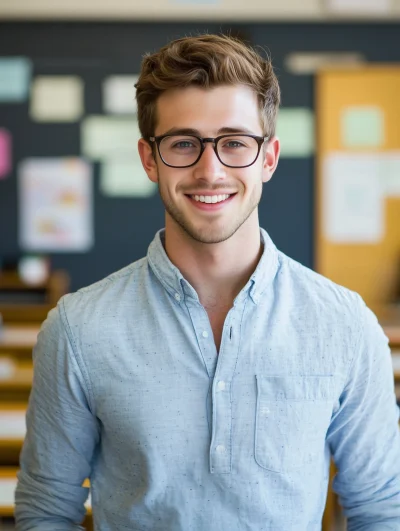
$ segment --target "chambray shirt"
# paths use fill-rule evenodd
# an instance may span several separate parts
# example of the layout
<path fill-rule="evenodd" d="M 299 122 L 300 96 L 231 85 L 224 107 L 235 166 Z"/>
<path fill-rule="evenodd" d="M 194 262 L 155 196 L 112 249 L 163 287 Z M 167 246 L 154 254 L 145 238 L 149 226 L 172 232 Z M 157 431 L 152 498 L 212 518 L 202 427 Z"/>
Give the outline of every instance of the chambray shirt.
<path fill-rule="evenodd" d="M 255 271 L 236 299 L 226 318 L 218 354 L 209 320 L 196 292 L 166 256 L 161 230 L 149 247 L 147 256 L 93 285 L 63 297 L 42 326 L 34 352 L 34 381 L 27 416 L 27 434 L 21 457 L 21 469 L 16 494 L 17 530 L 58 531 L 80 529 L 88 489 L 81 486 L 86 477 L 90 477 L 94 526 L 97 531 L 320 531 L 328 484 L 331 453 L 339 471 L 333 484 L 348 517 L 348 530 L 400 530 L 400 444 L 390 351 L 386 339 L 375 317 L 358 295 L 329 281 L 279 252 L 265 231 L 260 231 L 265 250 Z"/>

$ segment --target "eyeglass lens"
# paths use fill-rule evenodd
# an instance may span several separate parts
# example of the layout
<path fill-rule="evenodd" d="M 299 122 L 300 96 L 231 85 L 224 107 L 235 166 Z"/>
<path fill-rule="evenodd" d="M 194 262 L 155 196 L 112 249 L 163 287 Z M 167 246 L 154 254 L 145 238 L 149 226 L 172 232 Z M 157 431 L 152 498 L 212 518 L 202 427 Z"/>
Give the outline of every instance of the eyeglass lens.
<path fill-rule="evenodd" d="M 182 135 L 172 135 L 163 138 L 159 146 L 161 156 L 166 164 L 177 167 L 182 167 L 192 165 L 198 158 L 202 148 L 201 142 L 197 137 Z M 221 162 L 229 166 L 239 167 L 249 165 L 253 163 L 257 157 L 259 149 L 257 140 L 251 137 L 243 135 L 233 135 L 228 137 L 224 137 L 219 140 L 217 144 L 217 152 Z"/>

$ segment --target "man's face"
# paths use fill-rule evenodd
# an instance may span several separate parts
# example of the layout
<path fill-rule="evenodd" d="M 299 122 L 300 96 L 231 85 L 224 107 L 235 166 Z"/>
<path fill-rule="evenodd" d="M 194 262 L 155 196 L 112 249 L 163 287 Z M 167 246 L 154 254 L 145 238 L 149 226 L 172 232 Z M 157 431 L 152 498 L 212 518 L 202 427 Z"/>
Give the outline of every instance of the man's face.
<path fill-rule="evenodd" d="M 257 216 L 257 208 L 262 194 L 262 183 L 267 181 L 271 177 L 276 165 L 279 151 L 279 144 L 266 148 L 262 147 L 258 158 L 253 165 L 245 168 L 231 168 L 223 165 L 215 154 L 212 144 L 206 143 L 206 147 L 200 159 L 194 166 L 186 168 L 172 168 L 164 165 L 157 151 L 155 163 L 148 158 L 148 151 L 139 146 L 144 166 L 151 180 L 158 182 L 160 195 L 167 211 L 167 221 L 178 227 L 195 240 L 204 243 L 216 243 L 227 240 L 253 216 Z M 253 91 L 244 85 L 221 86 L 207 90 L 195 87 L 167 91 L 157 101 L 157 113 L 158 121 L 154 136 L 176 133 L 184 129 L 194 130 L 199 137 L 216 137 L 227 132 L 227 128 L 238 133 L 246 133 L 263 136 L 257 99 Z M 211 196 L 213 203 L 204 203 L 201 197 Z M 221 201 L 223 195 L 230 196 Z"/>

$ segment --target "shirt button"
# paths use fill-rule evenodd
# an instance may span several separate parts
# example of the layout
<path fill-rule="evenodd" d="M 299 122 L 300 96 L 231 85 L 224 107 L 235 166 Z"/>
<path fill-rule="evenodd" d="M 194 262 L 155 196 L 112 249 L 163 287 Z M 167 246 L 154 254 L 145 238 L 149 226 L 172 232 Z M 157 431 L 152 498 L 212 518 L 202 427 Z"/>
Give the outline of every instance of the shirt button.
<path fill-rule="evenodd" d="M 180 301 L 181 297 L 180 297 L 179 293 L 175 293 L 175 299 L 178 301 Z"/>
<path fill-rule="evenodd" d="M 225 450 L 225 446 L 223 445 L 219 445 L 216 447 L 216 451 L 219 453 L 223 453 Z"/>
<path fill-rule="evenodd" d="M 219 381 L 217 385 L 218 390 L 221 391 L 225 390 L 225 382 L 223 381 Z"/>
<path fill-rule="evenodd" d="M 202 335 L 204 338 L 208 338 L 208 334 L 209 335 L 207 331 L 203 331 L 202 334 Z"/>

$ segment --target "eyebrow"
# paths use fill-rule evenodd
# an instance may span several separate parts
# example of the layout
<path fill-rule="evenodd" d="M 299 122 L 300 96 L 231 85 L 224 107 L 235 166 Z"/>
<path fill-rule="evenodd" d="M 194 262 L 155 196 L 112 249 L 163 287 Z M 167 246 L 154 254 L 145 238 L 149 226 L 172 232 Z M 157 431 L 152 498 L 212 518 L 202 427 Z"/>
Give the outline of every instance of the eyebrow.
<path fill-rule="evenodd" d="M 202 136 L 199 130 L 192 128 L 185 128 L 173 127 L 167 131 L 160 136 L 177 134 L 182 135 L 189 135 Z M 226 134 L 255 134 L 254 132 L 247 128 L 241 126 L 237 127 L 222 127 L 217 131 L 217 135 Z"/>

